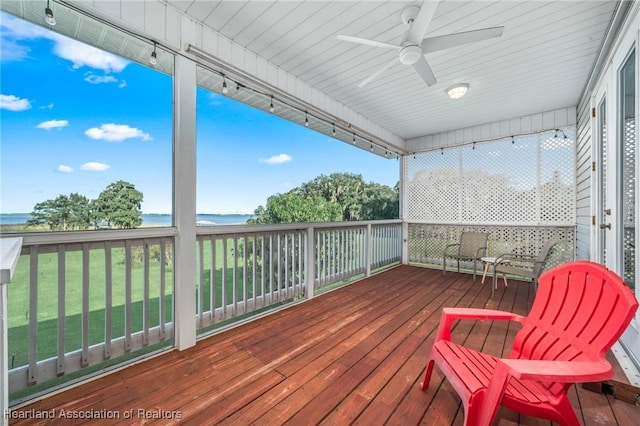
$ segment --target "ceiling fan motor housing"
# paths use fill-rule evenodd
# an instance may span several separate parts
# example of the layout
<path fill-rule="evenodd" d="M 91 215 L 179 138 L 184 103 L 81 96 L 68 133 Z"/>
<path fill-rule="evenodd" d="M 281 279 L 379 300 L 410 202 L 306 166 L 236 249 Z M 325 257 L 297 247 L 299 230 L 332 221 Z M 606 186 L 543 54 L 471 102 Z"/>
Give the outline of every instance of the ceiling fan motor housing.
<path fill-rule="evenodd" d="M 412 65 L 416 63 L 419 59 L 422 54 L 422 50 L 420 46 L 416 45 L 407 45 L 400 50 L 399 55 L 400 62 L 406 65 Z"/>

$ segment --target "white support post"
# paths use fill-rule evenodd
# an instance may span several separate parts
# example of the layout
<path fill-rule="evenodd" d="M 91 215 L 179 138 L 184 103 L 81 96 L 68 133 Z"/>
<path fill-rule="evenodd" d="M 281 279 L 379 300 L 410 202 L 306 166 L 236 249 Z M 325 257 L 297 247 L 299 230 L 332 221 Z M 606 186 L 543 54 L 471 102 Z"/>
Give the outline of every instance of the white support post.
<path fill-rule="evenodd" d="M 7 288 L 15 270 L 22 248 L 22 238 L 2 238 L 0 241 L 0 380 L 0 426 L 6 426 L 9 422 L 9 384 L 8 367 L 9 363 L 8 356 L 8 323 L 7 300 Z"/>
<path fill-rule="evenodd" d="M 408 232 L 407 211 L 405 191 L 405 182 L 407 163 L 407 156 L 402 156 L 400 161 L 399 174 L 399 206 L 400 218 L 402 221 L 402 232 L 401 239 L 402 243 L 401 254 L 401 264 L 409 264 L 409 254 L 408 241 L 409 237 Z"/>
<path fill-rule="evenodd" d="M 366 277 L 369 277 L 371 274 L 372 252 L 372 229 L 371 222 L 367 224 L 365 239 L 365 246 L 366 260 L 365 258 L 366 266 Z"/>
<path fill-rule="evenodd" d="M 8 325 L 7 302 L 7 289 L 8 283 L 0 282 L 0 368 L 1 372 L 0 397 L 0 425 L 4 426 L 8 425 L 9 409 L 8 367 Z"/>
<path fill-rule="evenodd" d="M 401 263 L 407 265 L 405 264 L 409 264 L 409 255 L 408 240 L 409 236 L 408 232 L 408 223 L 405 221 L 403 221 L 401 227 L 401 239 L 402 243 L 401 250 Z"/>
<path fill-rule="evenodd" d="M 174 344 L 177 349 L 183 350 L 196 345 L 196 304 L 195 297 L 196 271 L 196 131 L 196 66 L 195 62 L 181 55 L 175 55 L 174 95 L 174 146 L 173 157 L 174 165 L 173 194 L 174 223 L 177 229 L 177 235 L 175 239 L 174 276 L 175 283 L 174 294 Z"/>
<path fill-rule="evenodd" d="M 314 297 L 315 289 L 315 258 L 316 254 L 315 247 L 315 241 L 314 228 L 310 226 L 307 230 L 307 242 L 306 265 L 306 287 L 307 285 L 306 296 L 308 300 Z"/>

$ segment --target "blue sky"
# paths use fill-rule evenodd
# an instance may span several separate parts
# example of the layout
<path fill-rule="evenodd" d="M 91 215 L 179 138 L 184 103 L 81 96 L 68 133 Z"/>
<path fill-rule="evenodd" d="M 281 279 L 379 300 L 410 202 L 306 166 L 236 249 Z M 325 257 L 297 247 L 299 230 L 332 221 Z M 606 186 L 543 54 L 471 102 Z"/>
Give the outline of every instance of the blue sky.
<path fill-rule="evenodd" d="M 132 183 L 144 194 L 143 213 L 171 213 L 172 145 L 171 77 L 141 65 L 93 48 L 0 12 L 1 39 L 0 98 L 1 129 L 0 156 L 1 173 L 0 213 L 30 213 L 36 203 L 64 194 L 76 192 L 94 199 L 109 183 L 122 179 Z M 383 158 L 329 137 L 205 90 L 197 89 L 197 212 L 202 213 L 251 213 L 272 194 L 285 192 L 322 174 L 345 172 L 361 174 L 365 180 L 393 186 L 399 179 L 399 164 L 397 160 Z"/>

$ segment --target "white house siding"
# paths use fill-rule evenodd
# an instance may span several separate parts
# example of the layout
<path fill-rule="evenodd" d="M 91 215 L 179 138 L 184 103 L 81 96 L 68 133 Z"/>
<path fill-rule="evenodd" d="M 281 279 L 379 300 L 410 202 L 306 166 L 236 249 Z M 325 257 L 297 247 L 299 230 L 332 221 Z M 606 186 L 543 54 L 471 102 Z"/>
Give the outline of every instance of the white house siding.
<path fill-rule="evenodd" d="M 632 23 L 637 17 L 640 6 L 639 2 L 629 2 L 621 4 L 617 12 L 604 44 L 600 67 L 591 78 L 580 100 L 577 115 L 577 148 L 576 177 L 577 189 L 576 200 L 577 204 L 576 255 L 577 259 L 593 260 L 592 255 L 595 243 L 595 225 L 593 225 L 593 216 L 597 201 L 593 199 L 595 174 L 592 164 L 596 160 L 593 156 L 594 143 L 592 110 L 593 106 L 591 102 L 599 83 L 604 77 L 607 69 L 605 65 L 610 63 L 619 43 L 629 31 L 634 32 Z M 596 168 L 601 165 L 596 164 Z"/>
<path fill-rule="evenodd" d="M 590 260 L 590 245 L 592 230 L 591 190 L 592 168 L 592 158 L 591 154 L 592 146 L 590 94 L 583 97 L 580 103 L 577 116 L 576 149 L 576 219 L 577 223 L 576 232 L 576 259 Z"/>
<path fill-rule="evenodd" d="M 416 138 L 407 140 L 407 151 L 412 152 L 419 152 L 494 139 L 513 136 L 576 125 L 576 106 L 570 106 L 565 108 L 489 123 Z"/>

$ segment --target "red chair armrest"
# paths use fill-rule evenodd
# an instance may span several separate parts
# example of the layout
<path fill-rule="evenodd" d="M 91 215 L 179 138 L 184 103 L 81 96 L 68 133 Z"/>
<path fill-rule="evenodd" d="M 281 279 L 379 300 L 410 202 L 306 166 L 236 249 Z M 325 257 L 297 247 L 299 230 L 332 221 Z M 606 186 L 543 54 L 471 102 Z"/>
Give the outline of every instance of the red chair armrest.
<path fill-rule="evenodd" d="M 610 379 L 613 375 L 613 370 L 610 364 L 606 360 L 598 361 L 563 361 L 541 360 L 507 359 L 499 360 L 508 367 L 510 375 L 518 379 L 531 380 L 575 383 L 600 381 Z"/>
<path fill-rule="evenodd" d="M 453 324 L 456 320 L 503 320 L 516 321 L 520 322 L 524 317 L 510 312 L 486 309 L 462 308 L 443 308 L 438 333 L 436 337 L 436 341 L 441 340 L 450 340 L 451 328 Z"/>

